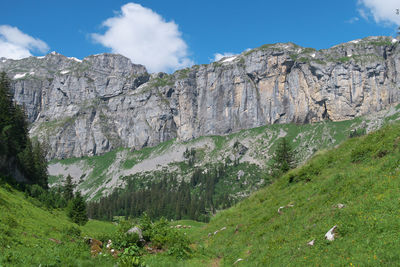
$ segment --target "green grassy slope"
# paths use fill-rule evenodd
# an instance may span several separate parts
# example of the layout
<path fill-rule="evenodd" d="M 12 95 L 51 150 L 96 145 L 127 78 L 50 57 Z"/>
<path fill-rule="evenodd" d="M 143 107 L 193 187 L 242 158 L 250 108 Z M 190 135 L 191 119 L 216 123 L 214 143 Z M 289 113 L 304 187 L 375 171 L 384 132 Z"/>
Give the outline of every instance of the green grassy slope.
<path fill-rule="evenodd" d="M 347 140 L 336 149 L 318 153 L 304 165 L 288 173 L 269 186 L 255 193 L 250 197 L 231 208 L 217 214 L 206 227 L 198 228 L 194 236 L 198 238 L 195 245 L 196 249 L 194 257 L 186 262 L 171 262 L 159 255 L 148 260 L 153 266 L 164 265 L 196 266 L 201 265 L 230 266 L 239 259 L 243 259 L 236 266 L 397 266 L 400 261 L 400 208 L 400 123 L 395 123 L 369 135 Z M 337 225 L 336 237 L 334 241 L 325 240 L 324 235 L 333 225 Z M 278 208 L 292 203 L 294 207 L 287 207 L 282 210 L 282 214 L 278 214 Z M 314 246 L 306 245 L 310 240 L 315 240 Z M 224 227 L 227 229 L 214 234 L 213 232 Z M 345 204 L 344 208 L 337 208 L 338 203 Z"/>
<path fill-rule="evenodd" d="M 79 226 L 69 221 L 64 211 L 50 210 L 40 207 L 40 202 L 34 199 L 26 199 L 23 193 L 14 190 L 7 186 L 0 186 L 0 266 L 47 266 L 113 266 L 115 262 L 112 259 L 103 257 L 92 258 L 90 254 L 90 247 L 83 241 L 85 236 L 94 237 L 106 233 L 111 233 L 115 230 L 115 226 L 111 223 L 95 221 L 90 221 L 84 226 Z"/>

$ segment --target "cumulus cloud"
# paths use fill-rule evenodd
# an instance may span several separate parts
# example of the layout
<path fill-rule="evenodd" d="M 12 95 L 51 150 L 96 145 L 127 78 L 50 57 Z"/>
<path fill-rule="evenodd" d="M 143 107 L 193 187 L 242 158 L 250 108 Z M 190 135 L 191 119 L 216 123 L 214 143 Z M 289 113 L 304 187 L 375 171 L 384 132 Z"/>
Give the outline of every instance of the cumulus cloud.
<path fill-rule="evenodd" d="M 361 17 L 365 18 L 372 17 L 377 23 L 381 23 L 385 25 L 400 25 L 400 15 L 396 14 L 396 10 L 400 8 L 400 4 L 399 0 L 358 0 L 358 4 L 360 7 L 358 11 Z"/>
<path fill-rule="evenodd" d="M 112 52 L 121 54 L 129 58 L 135 63 L 143 64 L 152 72 L 166 71 L 166 72 L 192 65 L 193 63 L 188 56 L 188 47 L 183 39 L 176 23 L 172 21 L 168 22 L 164 20 L 161 16 L 150 9 L 135 3 L 129 3 L 121 6 L 121 12 L 103 22 L 102 25 L 107 28 L 104 34 L 97 34 L 95 33 L 91 35 L 94 40 L 106 47 L 110 48 Z"/>
<path fill-rule="evenodd" d="M 212 62 L 218 61 L 225 57 L 231 57 L 235 55 L 235 54 L 228 52 L 224 52 L 226 53 L 216 53 L 214 54 L 214 58 L 209 61 L 213 61 Z"/>
<path fill-rule="evenodd" d="M 41 40 L 33 37 L 20 31 L 17 27 L 13 27 L 9 25 L 0 25 L 0 57 L 3 57 L 13 59 L 19 59 L 27 57 L 32 56 L 31 52 L 35 51 L 43 53 L 49 50 L 49 48 L 47 44 Z"/>

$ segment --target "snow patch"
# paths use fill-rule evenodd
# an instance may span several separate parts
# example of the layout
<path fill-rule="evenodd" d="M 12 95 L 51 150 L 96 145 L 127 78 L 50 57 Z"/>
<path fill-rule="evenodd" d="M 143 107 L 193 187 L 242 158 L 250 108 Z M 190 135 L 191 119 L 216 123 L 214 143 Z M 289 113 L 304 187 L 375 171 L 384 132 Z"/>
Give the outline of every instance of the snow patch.
<path fill-rule="evenodd" d="M 34 75 L 36 73 L 34 72 L 30 72 L 29 75 Z"/>
<path fill-rule="evenodd" d="M 393 44 L 399 41 L 396 39 L 392 39 L 392 41 L 391 41 Z"/>
<path fill-rule="evenodd" d="M 64 75 L 65 74 L 69 73 L 71 71 L 67 70 L 62 70 L 64 71 L 59 72 Z"/>
<path fill-rule="evenodd" d="M 44 59 L 46 57 L 44 56 L 39 56 L 35 58 L 39 59 Z"/>
<path fill-rule="evenodd" d="M 74 57 L 69 57 L 69 59 L 73 60 L 80 63 L 81 62 L 83 61 L 79 59 Z"/>
<path fill-rule="evenodd" d="M 353 54 L 348 54 L 347 57 L 351 57 L 352 55 Z"/>
<path fill-rule="evenodd" d="M 352 43 L 356 44 L 360 42 L 362 40 L 358 39 L 357 40 L 353 40 L 348 43 Z"/>
<path fill-rule="evenodd" d="M 7 59 L 3 59 L 2 61 L 3 63 L 7 61 Z"/>
<path fill-rule="evenodd" d="M 25 77 L 25 75 L 28 73 L 25 73 L 21 74 L 16 74 L 14 77 L 14 79 L 19 79 Z"/>
<path fill-rule="evenodd" d="M 231 62 L 237 58 L 237 56 L 233 56 L 231 57 L 225 58 L 222 62 L 222 63 Z"/>
<path fill-rule="evenodd" d="M 316 55 L 315 53 L 314 53 L 310 56 L 314 58 Z"/>

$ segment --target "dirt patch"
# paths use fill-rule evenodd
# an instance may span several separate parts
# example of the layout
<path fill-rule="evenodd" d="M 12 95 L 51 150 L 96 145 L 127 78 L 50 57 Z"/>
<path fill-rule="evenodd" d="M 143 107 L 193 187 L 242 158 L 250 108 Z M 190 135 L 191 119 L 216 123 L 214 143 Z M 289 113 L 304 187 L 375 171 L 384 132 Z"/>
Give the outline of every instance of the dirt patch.
<path fill-rule="evenodd" d="M 214 259 L 213 259 L 210 266 L 213 267 L 219 267 L 220 265 L 220 261 L 221 263 L 222 258 L 216 258 Z"/>

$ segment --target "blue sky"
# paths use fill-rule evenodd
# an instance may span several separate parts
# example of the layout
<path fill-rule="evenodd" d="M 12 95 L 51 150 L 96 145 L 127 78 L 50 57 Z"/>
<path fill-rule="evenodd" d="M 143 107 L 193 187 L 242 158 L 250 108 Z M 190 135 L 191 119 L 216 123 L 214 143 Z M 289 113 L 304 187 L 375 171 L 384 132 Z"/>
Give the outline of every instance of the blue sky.
<path fill-rule="evenodd" d="M 302 46 L 320 49 L 330 47 L 336 44 L 373 35 L 395 35 L 396 26 L 400 24 L 400 15 L 396 15 L 396 8 L 400 8 L 400 0 L 343 0 L 329 1 L 313 0 L 305 1 L 293 0 L 279 1 L 249 0 L 245 1 L 223 0 L 184 1 L 146 0 L 139 1 L 99 0 L 95 1 L 83 0 L 58 1 L 50 0 L 13 0 L 0 3 L 2 14 L 0 21 L 0 57 L 19 58 L 31 55 L 40 56 L 52 51 L 82 59 L 88 55 L 109 52 L 120 53 L 130 58 L 135 63 L 144 64 L 151 71 L 164 71 L 168 72 L 194 64 L 204 64 L 216 59 L 216 54 L 224 55 L 239 53 L 249 48 L 254 48 L 264 44 L 290 41 Z"/>

